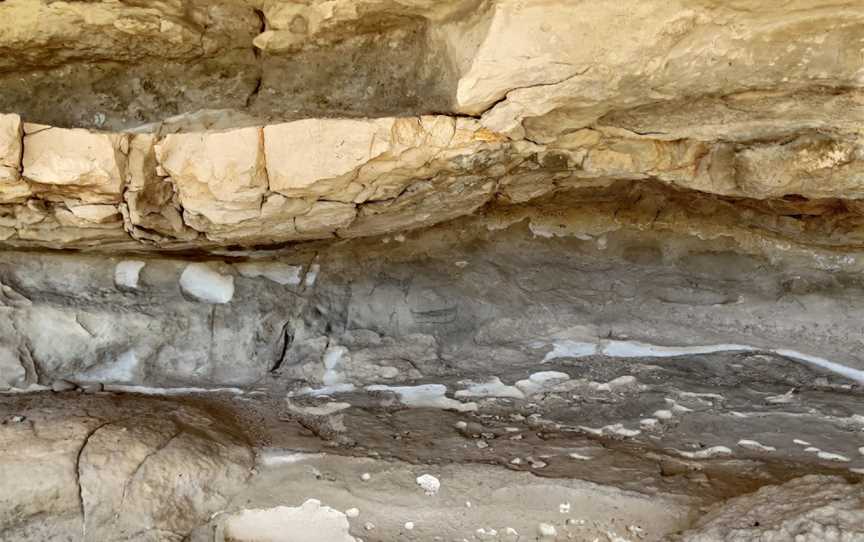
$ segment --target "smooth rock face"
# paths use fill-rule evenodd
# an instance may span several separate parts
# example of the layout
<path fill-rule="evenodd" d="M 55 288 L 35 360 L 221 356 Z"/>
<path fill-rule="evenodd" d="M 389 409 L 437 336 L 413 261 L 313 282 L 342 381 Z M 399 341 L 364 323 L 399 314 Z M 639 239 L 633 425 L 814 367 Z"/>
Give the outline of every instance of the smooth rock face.
<path fill-rule="evenodd" d="M 20 116 L 14 114 L 0 114 L 0 197 L 0 201 L 5 202 L 29 195 L 29 191 L 19 184 L 22 150 L 22 128 Z"/>
<path fill-rule="evenodd" d="M 393 119 L 382 119 L 374 121 L 354 120 L 324 120 L 311 119 L 265 127 L 267 170 L 271 180 L 271 189 L 287 196 L 299 197 L 321 195 L 315 188 L 316 184 L 351 172 L 389 150 Z"/>
<path fill-rule="evenodd" d="M 34 192 L 45 194 L 45 199 L 65 198 L 78 199 L 87 202 L 119 202 L 125 178 L 126 158 L 124 152 L 128 150 L 127 136 L 112 134 L 94 134 L 81 129 L 60 129 L 43 126 L 30 125 L 25 127 L 23 162 L 23 176 L 29 181 Z"/>
<path fill-rule="evenodd" d="M 289 537 L 297 542 L 353 542 L 357 540 L 349 534 L 349 525 L 345 514 L 326 506 L 322 506 L 320 501 L 311 498 L 298 507 L 288 507 L 284 506 L 263 510 L 244 510 L 225 519 L 224 538 L 225 542 L 279 542 Z"/>
<path fill-rule="evenodd" d="M 26 370 L 19 361 L 19 354 L 16 348 L 4 345 L 0 345 L 0 389 L 19 388 L 26 387 Z"/>
<path fill-rule="evenodd" d="M 193 409 L 155 402 L 138 405 L 151 408 L 150 413 L 136 413 L 133 405 L 109 408 L 104 402 L 67 401 L 64 412 L 52 408 L 29 409 L 20 417 L 11 416 L 4 404 L 4 422 L 0 427 L 2 438 L 0 525 L 4 537 L 13 540 L 154 540 L 179 540 L 212 513 L 221 509 L 247 479 L 252 465 L 252 455 L 244 445 L 218 428 L 209 417 Z"/>
<path fill-rule="evenodd" d="M 193 263 L 186 267 L 180 277 L 180 286 L 183 291 L 194 298 L 207 303 L 223 304 L 231 301 L 234 293 L 234 280 L 232 275 L 224 275 L 212 267 L 206 264 Z"/>

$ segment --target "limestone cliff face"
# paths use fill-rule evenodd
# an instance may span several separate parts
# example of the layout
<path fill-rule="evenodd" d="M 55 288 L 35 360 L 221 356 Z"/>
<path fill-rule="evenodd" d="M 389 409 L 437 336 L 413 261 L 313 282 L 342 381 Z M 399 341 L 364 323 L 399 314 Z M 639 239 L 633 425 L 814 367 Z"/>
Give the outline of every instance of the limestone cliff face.
<path fill-rule="evenodd" d="M 850 0 L 0 0 L 0 540 L 273 541 L 516 540 L 861 540 L 864 430 L 864 2 Z"/>
<path fill-rule="evenodd" d="M 856 2 L 762 2 L 758 7 L 728 2 L 623 2 L 588 5 L 546 1 L 369 2 L 172 2 L 155 5 L 9 0 L 0 9 L 11 30 L 2 33 L 0 49 L 8 51 L 1 69 L 7 113 L 0 117 L 0 237 L 13 246 L 211 249 L 383 234 L 435 224 L 472 213 L 490 202 L 521 202 L 558 190 L 603 185 L 622 179 L 731 198 L 775 216 L 794 237 L 806 231 L 822 243 L 832 242 L 826 223 L 842 222 L 843 244 L 860 246 L 862 182 L 862 53 L 856 45 L 864 34 L 864 14 Z M 351 57 L 351 69 L 333 71 Z"/>

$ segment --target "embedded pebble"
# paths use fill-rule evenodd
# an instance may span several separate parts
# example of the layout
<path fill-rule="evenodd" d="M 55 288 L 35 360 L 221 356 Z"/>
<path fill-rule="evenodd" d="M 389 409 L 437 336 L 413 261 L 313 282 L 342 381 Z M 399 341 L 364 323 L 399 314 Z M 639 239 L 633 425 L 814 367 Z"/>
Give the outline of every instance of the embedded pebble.
<path fill-rule="evenodd" d="M 588 460 L 592 459 L 592 457 L 573 452 L 568 454 L 569 457 L 573 459 L 582 460 Z"/>
<path fill-rule="evenodd" d="M 728 447 L 722 446 L 709 447 L 709 448 L 697 451 L 686 451 L 676 450 L 677 453 L 684 457 L 692 459 L 706 459 L 714 457 L 732 455 L 732 451 Z"/>
<path fill-rule="evenodd" d="M 222 274 L 210 265 L 203 263 L 190 263 L 182 272 L 179 282 L 181 288 L 186 294 L 199 301 L 212 304 L 226 304 L 232 300 L 234 293 L 234 276 Z"/>
<path fill-rule="evenodd" d="M 640 426 L 641 426 L 647 429 L 647 428 L 651 428 L 657 425 L 658 421 L 658 419 L 654 418 L 646 418 L 641 420 L 640 421 Z"/>
<path fill-rule="evenodd" d="M 407 530 L 413 530 L 415 525 L 414 524 L 414 523 L 409 521 L 404 524 L 404 528 Z"/>
<path fill-rule="evenodd" d="M 843 455 L 829 452 L 820 451 L 816 454 L 818 458 L 829 461 L 842 462 L 849 462 L 850 460 L 849 458 Z"/>
<path fill-rule="evenodd" d="M 764 445 L 754 440 L 742 439 L 736 444 L 739 446 L 752 451 L 771 452 L 776 451 L 775 447 Z"/>
<path fill-rule="evenodd" d="M 424 474 L 416 478 L 416 483 L 425 491 L 426 495 L 431 496 L 436 495 L 440 488 L 440 481 L 435 477 L 429 474 Z"/>
<path fill-rule="evenodd" d="M 78 387 L 74 383 L 64 380 L 57 380 L 51 383 L 51 390 L 55 392 L 61 392 L 74 390 Z"/>
<path fill-rule="evenodd" d="M 138 289 L 139 276 L 140 272 L 146 265 L 145 261 L 133 260 L 125 260 L 118 263 L 115 268 L 114 280 L 116 286 L 121 288 Z"/>
<path fill-rule="evenodd" d="M 364 525 L 364 529 L 368 531 L 375 529 L 375 525 L 374 524 L 370 522 L 366 522 Z"/>
<path fill-rule="evenodd" d="M 360 478 L 361 478 L 362 481 L 367 481 L 371 480 L 371 474 L 369 473 L 363 473 Z"/>
<path fill-rule="evenodd" d="M 546 538 L 553 537 L 557 536 L 557 532 L 556 528 L 552 525 L 545 523 L 540 523 L 538 526 L 538 533 L 541 537 Z"/>
<path fill-rule="evenodd" d="M 350 518 L 355 518 L 359 516 L 359 509 L 355 508 L 350 508 L 345 511 L 345 515 Z"/>
<path fill-rule="evenodd" d="M 561 503 L 559 506 L 559 513 L 565 514 L 570 513 L 571 507 L 571 503 L 567 502 L 565 503 Z"/>
<path fill-rule="evenodd" d="M 479 528 L 475 531 L 477 535 L 482 539 L 486 539 L 490 538 L 497 537 L 497 530 L 490 528 L 491 529 Z"/>

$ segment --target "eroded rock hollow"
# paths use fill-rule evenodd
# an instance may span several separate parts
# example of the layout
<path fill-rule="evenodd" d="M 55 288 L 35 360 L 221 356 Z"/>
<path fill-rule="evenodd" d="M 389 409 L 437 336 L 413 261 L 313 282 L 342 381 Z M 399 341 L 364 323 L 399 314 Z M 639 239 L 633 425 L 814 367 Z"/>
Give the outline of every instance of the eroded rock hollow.
<path fill-rule="evenodd" d="M 359 541 L 863 541 L 864 525 L 864 4 L 841 0 L 306 0 L 0 0 L 0 541 L 354 542 Z"/>

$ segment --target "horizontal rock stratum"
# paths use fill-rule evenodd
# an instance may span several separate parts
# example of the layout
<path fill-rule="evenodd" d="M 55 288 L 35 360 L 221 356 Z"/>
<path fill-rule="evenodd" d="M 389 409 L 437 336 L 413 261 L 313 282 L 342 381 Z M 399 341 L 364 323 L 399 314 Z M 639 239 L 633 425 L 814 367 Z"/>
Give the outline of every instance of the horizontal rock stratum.
<path fill-rule="evenodd" d="M 362 119 L 313 119 L 221 130 L 168 133 L 105 133 L 24 123 L 15 113 L 0 116 L 3 176 L 0 180 L 0 237 L 15 246 L 79 247 L 115 245 L 143 248 L 257 246 L 295 241 L 375 235 L 428 226 L 471 213 L 489 202 L 518 203 L 560 190 L 607 187 L 620 180 L 665 184 L 692 192 L 694 201 L 702 194 L 767 202 L 763 207 L 806 207 L 808 219 L 839 212 L 854 228 L 845 234 L 860 243 L 864 188 L 864 146 L 857 136 L 806 132 L 775 141 L 728 142 L 722 139 L 652 139 L 601 126 L 567 133 L 546 144 L 511 138 L 483 127 L 479 120 L 445 116 Z"/>
<path fill-rule="evenodd" d="M 611 542 L 862 542 L 864 533 L 864 0 L 0 0 L 0 542 L 386 542 L 607 540 Z"/>
<path fill-rule="evenodd" d="M 125 4 L 9 0 L 0 5 L 0 17 L 15 27 L 0 35 L 0 51 L 12 52 L 0 64 L 0 81 L 4 86 L 0 120 L 0 237 L 13 246 L 211 249 L 383 234 L 434 224 L 476 211 L 488 203 L 519 202 L 572 187 L 605 186 L 617 178 L 667 184 L 685 190 L 747 200 L 744 204 L 767 208 L 792 230 L 814 231 L 808 220 L 841 222 L 845 244 L 860 244 L 864 169 L 862 159 L 864 9 L 856 2 L 811 1 L 743 3 L 702 0 L 608 2 L 584 5 L 558 1 L 316 1 L 311 3 L 189 0 L 151 7 Z M 46 109 L 48 91 L 61 101 Z"/>

